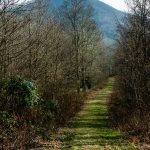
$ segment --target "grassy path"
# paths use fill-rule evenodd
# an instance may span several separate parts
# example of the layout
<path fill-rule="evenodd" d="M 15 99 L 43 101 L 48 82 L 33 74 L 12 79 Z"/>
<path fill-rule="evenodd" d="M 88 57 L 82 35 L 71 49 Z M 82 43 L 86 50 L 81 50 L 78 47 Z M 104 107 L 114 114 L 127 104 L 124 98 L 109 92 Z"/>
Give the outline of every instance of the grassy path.
<path fill-rule="evenodd" d="M 118 149 L 122 149 L 129 150 L 133 149 L 125 146 L 123 149 L 124 142 L 122 134 L 120 132 L 113 129 L 108 125 L 108 115 L 106 103 L 110 96 L 114 83 L 114 79 L 111 78 L 103 89 L 99 89 L 93 92 L 84 106 L 82 110 L 70 123 L 69 127 L 63 129 L 63 138 L 64 144 L 62 150 L 98 150 L 109 149 L 110 145 L 112 149 L 120 150 Z"/>

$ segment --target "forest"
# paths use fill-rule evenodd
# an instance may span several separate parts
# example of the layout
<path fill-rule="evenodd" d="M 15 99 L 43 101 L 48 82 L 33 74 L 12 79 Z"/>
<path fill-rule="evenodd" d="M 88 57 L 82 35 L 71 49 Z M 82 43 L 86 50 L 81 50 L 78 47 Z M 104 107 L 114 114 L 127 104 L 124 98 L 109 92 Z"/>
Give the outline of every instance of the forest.
<path fill-rule="evenodd" d="M 52 0 L 37 0 L 33 1 L 13 0 L 0 0 L 0 149 L 5 150 L 57 150 L 61 149 L 94 150 L 145 150 L 150 148 L 150 54 L 150 0 L 130 0 L 126 1 L 129 11 L 118 24 L 116 30 L 118 35 L 112 47 L 114 53 L 110 53 L 110 49 L 104 41 L 104 33 L 98 26 L 94 18 L 94 8 L 85 0 L 64 0 L 61 6 L 56 9 L 50 6 Z"/>

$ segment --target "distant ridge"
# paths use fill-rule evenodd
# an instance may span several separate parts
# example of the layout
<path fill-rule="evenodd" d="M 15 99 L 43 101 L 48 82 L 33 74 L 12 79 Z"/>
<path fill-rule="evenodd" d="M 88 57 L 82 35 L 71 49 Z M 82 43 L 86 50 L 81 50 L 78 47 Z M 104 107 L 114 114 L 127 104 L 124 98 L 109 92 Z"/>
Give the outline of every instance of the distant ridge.
<path fill-rule="evenodd" d="M 124 17 L 125 13 L 118 10 L 98 0 L 88 0 L 95 10 L 94 16 L 96 21 L 98 25 L 102 30 L 104 34 L 105 40 L 105 41 L 110 42 L 114 41 L 117 37 L 116 32 L 118 22 L 121 22 L 123 17 Z"/>
<path fill-rule="evenodd" d="M 94 18 L 98 25 L 102 31 L 104 35 L 104 38 L 106 43 L 110 43 L 114 41 L 115 40 L 117 36 L 116 33 L 117 24 L 119 21 L 120 23 L 125 13 L 118 10 L 98 0 L 86 0 L 94 9 Z M 57 8 L 56 9 L 60 7 L 64 0 L 51 0 L 50 8 L 51 7 Z"/>

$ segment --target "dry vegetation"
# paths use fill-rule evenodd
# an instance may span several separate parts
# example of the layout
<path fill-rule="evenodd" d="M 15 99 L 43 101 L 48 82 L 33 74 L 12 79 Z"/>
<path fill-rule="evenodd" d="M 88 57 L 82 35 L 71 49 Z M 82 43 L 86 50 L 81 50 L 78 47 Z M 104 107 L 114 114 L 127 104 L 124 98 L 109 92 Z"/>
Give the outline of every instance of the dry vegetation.
<path fill-rule="evenodd" d="M 78 111 L 83 103 L 86 89 L 94 86 L 103 80 L 107 78 L 107 72 L 101 71 L 105 68 L 107 61 L 102 47 L 102 34 L 97 27 L 95 22 L 92 18 L 93 11 L 91 7 L 84 4 L 84 0 L 70 0 L 70 2 L 65 1 L 60 10 L 55 13 L 61 17 L 59 18 L 49 15 L 46 1 L 40 0 L 26 4 L 21 1 L 7 0 L 1 0 L 0 3 L 0 149 L 23 149 L 31 147 L 39 144 L 34 144 L 35 139 L 39 138 L 46 139 L 50 139 L 52 134 L 60 125 L 64 125 L 64 123 Z"/>
<path fill-rule="evenodd" d="M 86 90 L 95 87 L 101 87 L 103 81 L 107 79 L 109 75 L 114 75 L 113 60 L 109 55 L 105 53 L 105 49 L 103 45 L 103 35 L 93 18 L 93 8 L 86 4 L 84 0 L 73 0 L 65 1 L 59 9 L 52 13 L 49 13 L 49 8 L 50 2 L 46 0 L 37 0 L 30 3 L 25 3 L 20 0 L 1 0 L 0 3 L 0 149 L 6 150 L 11 149 L 17 150 L 40 146 L 38 141 L 43 140 L 52 140 L 52 133 L 57 131 L 58 128 L 63 125 L 80 110 L 86 96 Z M 134 137 L 132 140 L 135 144 L 141 142 L 146 143 L 150 142 L 150 73 L 150 0 L 129 0 L 128 4 L 130 8 L 130 13 L 126 15 L 123 21 L 118 27 L 119 38 L 118 39 L 116 59 L 115 61 L 116 67 L 117 81 L 115 89 L 111 99 L 108 105 L 111 120 L 114 125 Z"/>
<path fill-rule="evenodd" d="M 119 127 L 121 130 L 125 131 L 130 135 L 132 135 L 137 142 L 150 142 L 150 101 L 150 41 L 150 0 L 133 0 L 128 2 L 130 9 L 130 13 L 124 18 L 124 22 L 118 26 L 118 30 L 120 34 L 120 37 L 118 41 L 118 51 L 116 57 L 116 63 L 118 75 L 117 78 L 117 82 L 115 90 L 109 103 L 110 114 L 111 118 L 115 125 Z"/>

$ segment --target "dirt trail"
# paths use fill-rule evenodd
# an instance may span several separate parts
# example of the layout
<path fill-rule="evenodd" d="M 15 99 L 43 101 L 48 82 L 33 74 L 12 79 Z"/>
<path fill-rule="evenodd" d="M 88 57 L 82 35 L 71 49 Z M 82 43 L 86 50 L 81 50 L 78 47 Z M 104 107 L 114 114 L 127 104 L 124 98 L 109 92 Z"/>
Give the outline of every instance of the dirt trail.
<path fill-rule="evenodd" d="M 118 149 L 125 150 L 129 149 L 131 150 L 133 148 L 124 147 L 125 142 L 124 144 L 123 136 L 120 132 L 116 130 L 111 128 L 108 123 L 108 115 L 107 108 L 106 104 L 112 92 L 114 83 L 114 79 L 110 78 L 106 85 L 103 89 L 98 89 L 92 93 L 88 100 L 85 104 L 83 108 L 79 113 L 70 123 L 69 127 L 63 129 L 62 132 L 63 138 L 62 138 L 64 142 L 62 150 L 102 150 L 111 147 L 111 150 L 113 149 L 120 150 Z"/>

